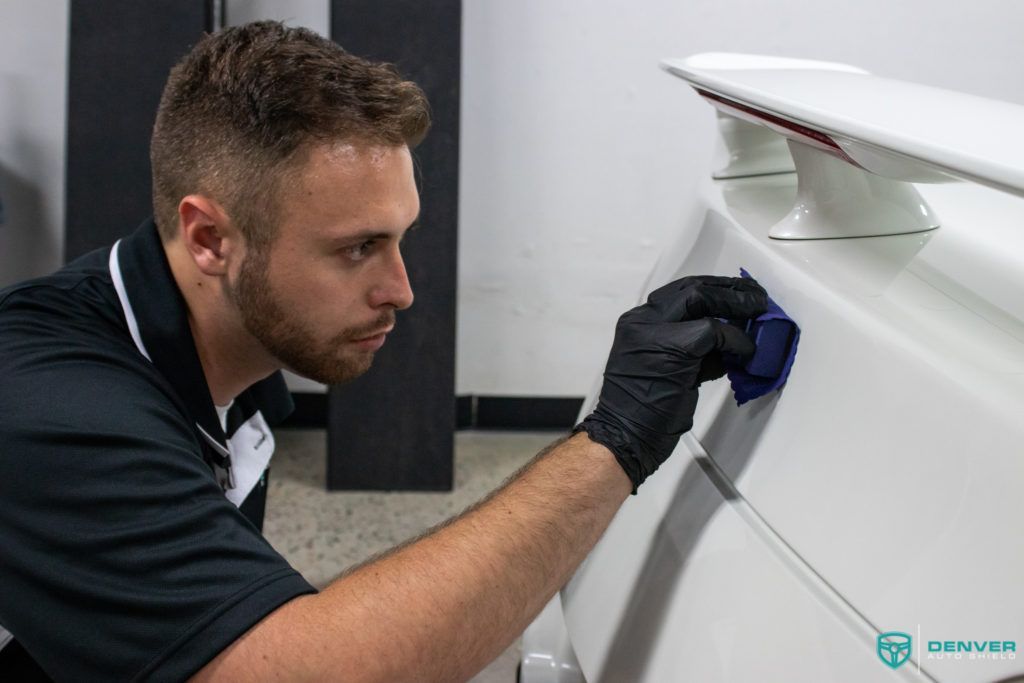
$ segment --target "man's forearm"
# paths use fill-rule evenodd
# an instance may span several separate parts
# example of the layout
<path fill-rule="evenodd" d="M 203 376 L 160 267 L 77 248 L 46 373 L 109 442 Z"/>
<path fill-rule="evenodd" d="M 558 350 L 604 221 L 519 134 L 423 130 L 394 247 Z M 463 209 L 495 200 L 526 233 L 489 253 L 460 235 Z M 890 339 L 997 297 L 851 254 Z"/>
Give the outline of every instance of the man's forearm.
<path fill-rule="evenodd" d="M 238 676 L 283 680 L 337 678 L 354 681 L 455 681 L 467 679 L 506 648 L 565 582 L 598 539 L 631 489 L 630 481 L 609 451 L 578 434 L 538 457 L 492 496 L 428 535 L 342 576 L 319 595 L 296 598 L 266 618 L 201 671 L 200 679 Z"/>

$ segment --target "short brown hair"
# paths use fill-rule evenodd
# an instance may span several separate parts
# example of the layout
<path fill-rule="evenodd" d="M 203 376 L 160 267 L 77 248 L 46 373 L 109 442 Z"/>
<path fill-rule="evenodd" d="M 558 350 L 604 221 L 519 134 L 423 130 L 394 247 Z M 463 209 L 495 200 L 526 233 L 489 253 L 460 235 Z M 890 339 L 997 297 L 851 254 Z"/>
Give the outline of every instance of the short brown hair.
<path fill-rule="evenodd" d="M 166 241 L 177 233 L 179 200 L 190 193 L 206 192 L 222 203 L 246 239 L 258 245 L 271 241 L 281 177 L 302 162 L 312 144 L 345 140 L 414 147 L 425 135 L 431 122 L 426 97 L 417 85 L 402 78 L 391 64 L 371 62 L 350 54 L 336 44 L 307 29 L 290 27 L 264 20 L 206 35 L 171 71 L 159 104 L 150 150 L 152 169 L 154 214 L 161 235 Z"/>

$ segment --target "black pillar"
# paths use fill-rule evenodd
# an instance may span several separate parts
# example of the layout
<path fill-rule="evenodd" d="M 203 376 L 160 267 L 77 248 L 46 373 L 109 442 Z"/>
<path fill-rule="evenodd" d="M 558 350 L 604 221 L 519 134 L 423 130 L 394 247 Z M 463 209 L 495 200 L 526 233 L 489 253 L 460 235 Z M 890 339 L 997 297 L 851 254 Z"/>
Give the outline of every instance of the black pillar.
<path fill-rule="evenodd" d="M 411 309 L 399 313 L 397 327 L 377 356 L 370 372 L 348 385 L 330 388 L 328 411 L 328 486 L 332 489 L 357 489 L 450 490 L 453 483 L 455 328 L 455 300 L 456 296 L 461 0 L 332 0 L 331 37 L 349 51 L 365 58 L 394 63 L 405 77 L 415 81 L 424 89 L 432 107 L 433 128 L 415 152 L 421 187 L 421 227 L 407 238 L 403 251 L 416 300 Z"/>
<path fill-rule="evenodd" d="M 70 8 L 65 244 L 66 261 L 107 244 L 128 233 L 152 212 L 149 142 L 158 102 L 170 69 L 212 25 L 211 0 L 72 0 Z"/>

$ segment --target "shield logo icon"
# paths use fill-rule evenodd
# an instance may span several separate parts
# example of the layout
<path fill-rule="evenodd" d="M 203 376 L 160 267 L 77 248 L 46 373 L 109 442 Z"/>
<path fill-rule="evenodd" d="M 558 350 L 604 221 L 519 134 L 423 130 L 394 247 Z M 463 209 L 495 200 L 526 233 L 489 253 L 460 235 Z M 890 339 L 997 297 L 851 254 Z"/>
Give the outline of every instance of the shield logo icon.
<path fill-rule="evenodd" d="M 877 637 L 877 652 L 880 659 L 890 668 L 895 669 L 905 663 L 910 658 L 912 638 L 909 634 L 894 631 L 882 633 Z"/>

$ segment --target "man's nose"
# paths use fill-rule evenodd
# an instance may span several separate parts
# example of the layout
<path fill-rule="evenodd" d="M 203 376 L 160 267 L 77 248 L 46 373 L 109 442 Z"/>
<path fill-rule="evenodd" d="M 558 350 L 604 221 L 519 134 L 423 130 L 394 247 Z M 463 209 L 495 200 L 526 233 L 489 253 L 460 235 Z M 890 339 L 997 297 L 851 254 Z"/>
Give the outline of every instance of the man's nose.
<path fill-rule="evenodd" d="M 414 296 L 409 281 L 403 258 L 397 244 L 389 254 L 383 265 L 384 271 L 381 280 L 371 292 L 371 304 L 374 308 L 389 305 L 399 310 L 407 309 L 413 304 Z"/>

